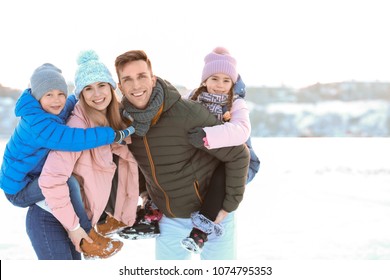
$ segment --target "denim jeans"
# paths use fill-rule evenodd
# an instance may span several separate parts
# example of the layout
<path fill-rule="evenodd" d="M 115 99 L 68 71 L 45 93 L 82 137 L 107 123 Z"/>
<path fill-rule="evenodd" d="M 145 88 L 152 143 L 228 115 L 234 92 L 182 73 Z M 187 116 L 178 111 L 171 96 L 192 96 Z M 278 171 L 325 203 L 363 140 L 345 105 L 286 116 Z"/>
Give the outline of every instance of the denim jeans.
<path fill-rule="evenodd" d="M 181 240 L 189 236 L 189 234 L 193 227 L 192 222 L 190 218 L 169 218 L 165 216 L 159 221 L 161 234 L 156 239 L 156 260 L 190 260 L 193 255 L 181 246 Z M 222 222 L 224 229 L 224 235 L 217 238 L 214 234 L 208 235 L 208 241 L 206 242 L 200 255 L 201 260 L 232 260 L 236 259 L 236 243 L 235 224 L 234 213 L 229 213 L 227 217 Z"/>
<path fill-rule="evenodd" d="M 61 260 L 65 260 L 80 259 L 80 254 L 75 249 L 66 231 L 60 222 L 50 213 L 34 204 L 29 207 L 26 218 L 26 230 L 38 258 L 46 260 L 50 259 Z M 78 182 L 72 175 L 68 181 L 71 202 L 76 213 L 79 218 L 80 225 L 88 234 L 92 228 L 91 222 L 89 220 L 84 207 L 81 196 L 80 187 Z"/>
<path fill-rule="evenodd" d="M 29 207 L 26 218 L 26 230 L 32 244 L 34 250 L 39 260 L 81 260 L 81 254 L 76 251 L 74 246 L 68 236 L 67 232 L 59 221 L 50 213 L 34 204 Z"/>
<path fill-rule="evenodd" d="M 45 199 L 39 186 L 38 181 L 39 177 L 36 177 L 35 179 L 31 181 L 28 185 L 17 193 L 15 194 L 5 194 L 8 200 L 15 206 L 22 207 L 24 208 L 29 206 L 35 204 L 35 203 Z"/>

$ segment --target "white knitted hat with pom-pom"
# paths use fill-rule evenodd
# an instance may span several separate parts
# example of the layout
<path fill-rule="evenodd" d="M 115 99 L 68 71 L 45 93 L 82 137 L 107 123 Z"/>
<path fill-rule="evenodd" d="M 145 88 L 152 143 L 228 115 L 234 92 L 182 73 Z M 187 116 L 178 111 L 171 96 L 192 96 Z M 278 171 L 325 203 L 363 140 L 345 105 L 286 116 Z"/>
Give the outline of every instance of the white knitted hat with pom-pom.
<path fill-rule="evenodd" d="M 232 57 L 227 49 L 223 47 L 216 47 L 212 52 L 205 56 L 204 60 L 205 64 L 202 73 L 201 82 L 203 82 L 212 75 L 220 73 L 225 74 L 231 78 L 234 84 L 237 81 L 238 75 L 236 68 L 236 60 Z"/>
<path fill-rule="evenodd" d="M 114 90 L 116 87 L 116 83 L 113 79 L 111 74 L 108 69 L 103 63 L 99 61 L 99 58 L 95 51 L 90 50 L 80 52 L 77 60 L 78 68 L 75 74 L 75 88 L 74 93 L 77 99 L 78 99 L 81 92 L 85 87 L 96 82 L 106 82 L 110 84 Z"/>

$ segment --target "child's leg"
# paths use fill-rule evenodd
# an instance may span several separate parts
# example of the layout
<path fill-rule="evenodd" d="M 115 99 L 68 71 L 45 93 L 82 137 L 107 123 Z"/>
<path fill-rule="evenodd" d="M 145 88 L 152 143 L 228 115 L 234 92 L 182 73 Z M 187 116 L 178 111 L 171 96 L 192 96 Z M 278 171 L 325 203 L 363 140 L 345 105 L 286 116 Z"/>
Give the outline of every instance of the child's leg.
<path fill-rule="evenodd" d="M 226 177 L 225 174 L 225 163 L 220 163 L 213 173 L 210 183 L 209 189 L 205 197 L 199 213 L 203 215 L 212 221 L 214 221 L 222 207 L 225 196 Z"/>
<path fill-rule="evenodd" d="M 12 195 L 6 194 L 7 199 L 15 206 L 23 207 L 27 207 L 45 199 L 39 186 L 37 177 L 32 181 L 23 189 L 16 194 Z M 78 182 L 75 177 L 71 176 L 68 181 L 70 196 L 74 209 L 80 220 L 80 224 L 87 233 L 91 230 L 92 227 L 85 210 L 84 207 L 81 196 L 80 187 Z"/>
<path fill-rule="evenodd" d="M 89 220 L 85 210 L 81 195 L 80 186 L 77 180 L 74 176 L 71 176 L 68 180 L 67 182 L 69 187 L 70 198 L 75 211 L 78 217 L 79 217 L 80 225 L 88 234 L 92 228 L 91 221 Z"/>
<path fill-rule="evenodd" d="M 214 222 L 218 214 L 222 207 L 225 196 L 225 165 L 221 162 L 214 172 L 210 181 L 210 185 L 200 210 L 198 213 L 192 213 L 191 219 L 194 226 L 189 236 L 182 240 L 182 246 L 188 250 L 196 253 L 200 253 L 205 243 L 208 239 L 208 235 L 213 233 L 217 236 L 221 236 L 224 230 L 222 224 L 215 224 Z"/>
<path fill-rule="evenodd" d="M 6 194 L 7 199 L 15 206 L 22 207 L 27 207 L 45 199 L 40 188 L 38 182 L 38 178 L 40 177 L 37 177 L 29 183 L 26 187 L 21 190 L 16 194 L 12 195 L 10 194 Z"/>

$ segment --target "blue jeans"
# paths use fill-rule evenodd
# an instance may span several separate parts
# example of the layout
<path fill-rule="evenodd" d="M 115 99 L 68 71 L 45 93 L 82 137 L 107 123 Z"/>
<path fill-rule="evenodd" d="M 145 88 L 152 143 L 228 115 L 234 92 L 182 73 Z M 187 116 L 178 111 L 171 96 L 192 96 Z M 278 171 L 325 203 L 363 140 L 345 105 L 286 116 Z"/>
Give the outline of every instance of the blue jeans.
<path fill-rule="evenodd" d="M 66 231 L 58 220 L 50 213 L 34 204 L 29 207 L 26 218 L 26 230 L 35 251 L 39 259 L 49 259 L 64 260 L 79 259 L 79 253 L 75 249 Z M 68 181 L 71 202 L 76 213 L 79 218 L 80 225 L 88 234 L 92 228 L 91 223 L 86 213 L 82 200 L 79 183 L 72 175 Z"/>
<path fill-rule="evenodd" d="M 181 246 L 181 239 L 188 237 L 188 236 L 193 227 L 191 219 L 179 218 L 169 218 L 165 216 L 159 221 L 161 234 L 156 239 L 156 260 L 190 260 L 193 255 Z M 200 255 L 201 260 L 232 260 L 236 259 L 236 241 L 235 226 L 234 213 L 229 213 L 227 217 L 222 222 L 225 231 L 223 236 L 217 237 L 213 234 L 208 236 L 208 241 L 206 242 Z"/>
<path fill-rule="evenodd" d="M 9 194 L 5 193 L 6 198 L 15 206 L 22 207 L 24 208 L 34 204 L 45 199 L 43 195 L 40 187 L 38 181 L 39 177 L 34 178 L 27 186 L 15 194 Z M 72 198 L 72 194 L 74 195 L 73 200 L 76 203 L 82 203 L 80 192 L 80 186 L 77 180 L 73 175 L 67 181 L 71 198 Z"/>
<path fill-rule="evenodd" d="M 45 199 L 39 186 L 38 181 L 39 177 L 36 177 L 35 179 L 31 181 L 28 185 L 17 193 L 15 194 L 5 194 L 8 200 L 15 206 L 22 207 L 24 208 L 34 204 Z"/>
<path fill-rule="evenodd" d="M 39 260 L 81 260 L 81 254 L 75 250 L 75 248 L 62 224 L 50 213 L 35 204 L 29 207 L 26 218 L 26 230 L 32 244 L 34 250 Z"/>

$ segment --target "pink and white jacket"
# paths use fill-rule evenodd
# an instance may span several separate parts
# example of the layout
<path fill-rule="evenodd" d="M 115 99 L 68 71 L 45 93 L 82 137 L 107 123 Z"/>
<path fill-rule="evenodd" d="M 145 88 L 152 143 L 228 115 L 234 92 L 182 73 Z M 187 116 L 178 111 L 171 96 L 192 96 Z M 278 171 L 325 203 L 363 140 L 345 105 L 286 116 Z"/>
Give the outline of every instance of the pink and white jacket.
<path fill-rule="evenodd" d="M 223 124 L 210 127 L 204 127 L 203 130 L 205 131 L 208 144 L 206 147 L 212 149 L 224 147 L 235 146 L 243 144 L 249 139 L 251 131 L 251 125 L 249 115 L 249 109 L 246 102 L 243 98 L 237 98 L 233 103 L 230 111 L 231 117 L 230 121 Z"/>
<path fill-rule="evenodd" d="M 114 143 L 96 148 L 79 152 L 71 152 L 51 151 L 46 161 L 39 179 L 39 184 L 45 197 L 46 201 L 53 214 L 67 230 L 72 230 L 79 226 L 79 220 L 70 201 L 69 190 L 67 183 L 68 178 L 72 175 L 76 177 L 80 184 L 82 197 L 87 214 L 93 226 L 97 223 L 107 204 L 110 194 L 112 181 L 116 168 L 118 168 L 118 185 L 114 216 L 117 220 L 121 221 L 128 225 L 132 225 L 135 220 L 139 194 L 138 167 L 137 163 L 127 146 Z M 77 103 L 71 116 L 68 121 L 68 126 L 75 127 L 85 128 L 96 126 L 87 118 L 81 105 Z M 113 154 L 119 155 L 119 160 L 118 167 L 113 161 Z M 130 137 L 126 138 L 127 143 L 131 143 Z"/>

